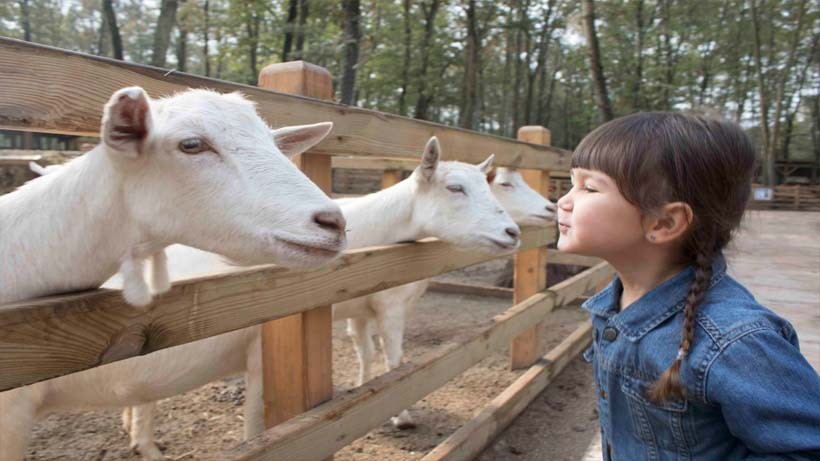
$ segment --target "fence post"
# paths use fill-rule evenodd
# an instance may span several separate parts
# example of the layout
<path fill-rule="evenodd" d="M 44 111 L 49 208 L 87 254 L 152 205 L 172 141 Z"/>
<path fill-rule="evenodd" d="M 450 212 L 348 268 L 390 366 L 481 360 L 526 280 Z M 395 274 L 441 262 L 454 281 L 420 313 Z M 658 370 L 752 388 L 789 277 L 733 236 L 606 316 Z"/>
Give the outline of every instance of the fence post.
<path fill-rule="evenodd" d="M 547 287 L 546 275 L 547 255 L 547 247 L 542 247 L 520 252 L 515 255 L 514 284 L 514 304 L 519 303 Z M 540 322 L 522 333 L 512 341 L 510 365 L 512 369 L 528 367 L 537 361 L 541 352 L 541 334 L 543 322 Z M 545 197 L 549 197 L 549 171 L 521 169 L 520 173 L 528 185 Z M 551 132 L 547 129 L 540 126 L 524 126 L 519 129 L 517 139 L 526 142 L 543 145 L 551 145 Z"/>
<path fill-rule="evenodd" d="M 401 181 L 403 172 L 402 170 L 394 170 L 390 169 L 388 170 L 384 170 L 382 176 L 382 183 L 381 188 L 385 189 L 394 185 Z"/>
<path fill-rule="evenodd" d="M 265 420 L 265 428 L 270 428 L 319 404 L 332 398 L 332 319 L 331 306 L 327 305 L 263 324 L 262 340 Z M 332 77 L 326 69 L 301 61 L 267 65 L 259 74 L 259 87 L 281 92 L 328 100 L 333 98 Z M 331 191 L 331 156 L 305 153 L 294 157 L 294 161 L 307 176 L 329 195 Z"/>

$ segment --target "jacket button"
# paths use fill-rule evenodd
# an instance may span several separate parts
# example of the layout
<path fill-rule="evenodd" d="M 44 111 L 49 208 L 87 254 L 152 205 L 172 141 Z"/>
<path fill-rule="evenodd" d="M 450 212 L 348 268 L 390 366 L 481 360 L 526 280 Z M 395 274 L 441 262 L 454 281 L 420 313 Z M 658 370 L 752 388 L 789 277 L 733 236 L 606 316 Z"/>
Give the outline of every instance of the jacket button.
<path fill-rule="evenodd" d="M 618 330 L 614 328 L 610 327 L 606 327 L 603 331 L 602 335 L 603 339 L 609 342 L 613 341 L 617 338 L 618 334 Z"/>

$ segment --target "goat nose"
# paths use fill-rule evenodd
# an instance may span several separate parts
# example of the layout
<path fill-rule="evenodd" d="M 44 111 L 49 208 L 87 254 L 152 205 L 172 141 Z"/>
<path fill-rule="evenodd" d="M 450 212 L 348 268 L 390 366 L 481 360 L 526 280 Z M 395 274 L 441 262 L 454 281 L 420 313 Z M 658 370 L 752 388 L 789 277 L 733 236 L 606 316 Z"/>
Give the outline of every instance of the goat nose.
<path fill-rule="evenodd" d="M 509 227 L 505 229 L 506 234 L 515 239 L 519 239 L 520 233 L 519 229 L 513 227 Z"/>
<path fill-rule="evenodd" d="M 324 229 L 331 230 L 344 233 L 346 225 L 346 220 L 340 211 L 332 211 L 328 212 L 318 212 L 313 217 L 315 223 Z"/>

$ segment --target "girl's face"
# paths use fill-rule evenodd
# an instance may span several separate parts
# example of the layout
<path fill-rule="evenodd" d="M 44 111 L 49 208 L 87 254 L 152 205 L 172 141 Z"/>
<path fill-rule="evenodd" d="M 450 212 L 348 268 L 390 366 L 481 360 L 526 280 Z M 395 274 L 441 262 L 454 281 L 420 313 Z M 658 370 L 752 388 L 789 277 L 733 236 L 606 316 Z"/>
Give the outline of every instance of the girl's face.
<path fill-rule="evenodd" d="M 629 202 L 621 195 L 615 182 L 611 177 L 599 171 L 580 168 L 571 169 L 572 189 L 557 202 L 557 213 L 560 235 L 557 246 L 560 251 L 598 257 L 606 259 L 621 255 L 628 255 L 646 242 L 642 222 L 642 216 L 640 210 Z"/>

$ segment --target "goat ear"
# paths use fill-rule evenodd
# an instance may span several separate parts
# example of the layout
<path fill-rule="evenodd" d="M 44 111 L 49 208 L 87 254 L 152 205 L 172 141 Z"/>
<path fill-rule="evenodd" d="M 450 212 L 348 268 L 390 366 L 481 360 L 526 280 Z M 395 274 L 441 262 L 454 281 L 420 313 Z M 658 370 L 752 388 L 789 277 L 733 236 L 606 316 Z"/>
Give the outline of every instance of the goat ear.
<path fill-rule="evenodd" d="M 497 174 L 497 168 L 491 168 L 487 173 L 486 171 L 487 184 L 492 184 Z"/>
<path fill-rule="evenodd" d="M 438 139 L 434 136 L 428 140 L 423 153 L 420 166 L 421 170 L 421 176 L 426 180 L 430 180 L 433 176 L 438 165 L 440 156 L 440 145 Z"/>
<path fill-rule="evenodd" d="M 135 158 L 145 153 L 145 142 L 153 128 L 150 106 L 150 100 L 146 92 L 141 87 L 127 87 L 114 93 L 104 108 L 101 137 L 106 145 L 114 151 L 126 157 Z"/>
<path fill-rule="evenodd" d="M 490 156 L 484 161 L 477 165 L 477 166 L 481 172 L 485 174 L 489 173 L 492 169 L 492 165 L 494 158 L 494 154 L 490 154 Z"/>
<path fill-rule="evenodd" d="M 333 127 L 333 122 L 324 122 L 315 124 L 284 127 L 271 131 L 275 144 L 283 154 L 289 157 L 302 153 L 319 143 L 329 134 Z"/>

